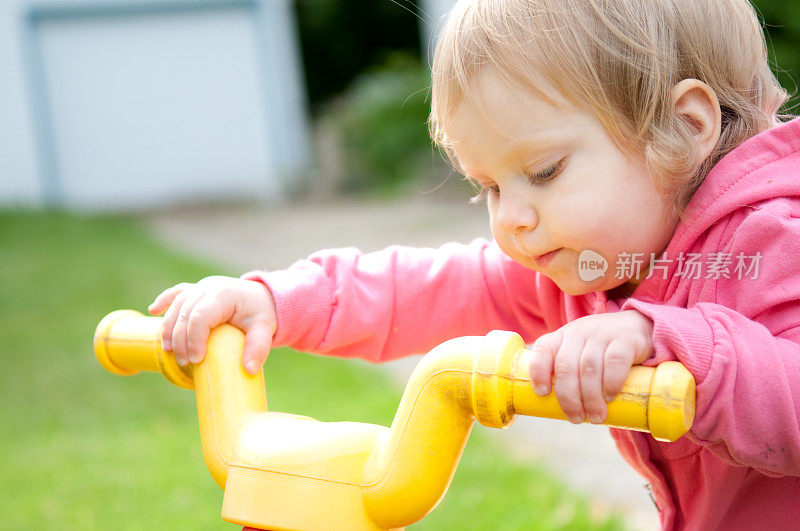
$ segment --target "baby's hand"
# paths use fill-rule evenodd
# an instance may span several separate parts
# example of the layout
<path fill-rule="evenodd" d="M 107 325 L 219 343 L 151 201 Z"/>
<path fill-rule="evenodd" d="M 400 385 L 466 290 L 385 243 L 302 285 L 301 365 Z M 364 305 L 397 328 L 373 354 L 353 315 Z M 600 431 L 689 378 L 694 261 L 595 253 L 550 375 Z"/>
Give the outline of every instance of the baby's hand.
<path fill-rule="evenodd" d="M 652 321 L 638 311 L 630 310 L 620 312 L 587 316 L 568 323 L 556 331 L 542 335 L 532 345 L 533 359 L 529 368 L 532 385 L 537 395 L 549 394 L 552 380 L 559 405 L 572 423 L 580 423 L 587 419 L 592 423 L 599 424 L 605 421 L 607 414 L 606 402 L 613 400 L 620 391 L 629 374 L 632 365 L 640 364 L 653 355 L 652 337 L 653 329 Z"/>
<path fill-rule="evenodd" d="M 204 358 L 210 330 L 223 323 L 229 322 L 245 332 L 243 363 L 246 370 L 252 374 L 256 374 L 267 358 L 277 326 L 275 304 L 271 292 L 263 285 L 254 281 L 218 276 L 213 276 L 200 280 L 197 284 L 183 283 L 172 287 L 159 294 L 147 310 L 153 315 L 161 315 L 166 310 L 163 321 L 161 342 L 163 351 L 172 350 L 179 365 L 184 366 L 190 362 L 198 363 Z"/>

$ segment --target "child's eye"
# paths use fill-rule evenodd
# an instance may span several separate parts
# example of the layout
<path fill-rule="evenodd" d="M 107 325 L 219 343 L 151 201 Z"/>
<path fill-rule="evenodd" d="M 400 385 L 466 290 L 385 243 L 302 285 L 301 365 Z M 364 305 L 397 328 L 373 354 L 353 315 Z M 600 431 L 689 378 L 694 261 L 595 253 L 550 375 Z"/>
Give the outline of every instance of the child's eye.
<path fill-rule="evenodd" d="M 549 181 L 556 177 L 562 170 L 566 159 L 560 159 L 558 162 L 547 168 L 538 172 L 529 173 L 528 178 L 531 184 L 537 184 Z"/>

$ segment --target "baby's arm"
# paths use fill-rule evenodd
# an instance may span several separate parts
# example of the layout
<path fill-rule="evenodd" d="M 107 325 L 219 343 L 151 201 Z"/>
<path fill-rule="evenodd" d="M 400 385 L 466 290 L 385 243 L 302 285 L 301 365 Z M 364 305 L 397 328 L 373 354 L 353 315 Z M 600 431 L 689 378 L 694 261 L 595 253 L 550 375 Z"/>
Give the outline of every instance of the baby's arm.
<path fill-rule="evenodd" d="M 626 307 L 636 308 L 654 320 L 654 346 L 656 363 L 672 359 L 682 362 L 694 376 L 697 383 L 697 404 L 695 421 L 688 437 L 703 445 L 728 462 L 753 467 L 769 475 L 800 475 L 800 430 L 798 424 L 800 409 L 800 326 L 775 335 L 766 326 L 720 304 L 700 303 L 688 309 L 652 304 L 637 301 Z M 797 316 L 800 306 L 800 301 L 793 303 L 792 312 Z"/>
<path fill-rule="evenodd" d="M 800 220 L 793 214 L 777 215 L 773 212 L 762 211 L 751 214 L 731 240 L 730 251 L 734 257 L 741 251 L 746 256 L 762 255 L 757 279 L 731 277 L 705 280 L 706 285 L 698 286 L 697 293 L 716 293 L 716 302 L 700 302 L 688 308 L 655 304 L 629 299 L 622 309 L 636 309 L 653 319 L 654 364 L 674 358 L 683 363 L 694 376 L 697 383 L 697 402 L 695 422 L 687 436 L 730 463 L 753 467 L 768 475 L 800 475 L 800 285 L 797 258 L 800 254 Z"/>
<path fill-rule="evenodd" d="M 355 249 L 336 249 L 317 253 L 284 271 L 251 273 L 242 277 L 263 282 L 275 296 L 278 325 L 274 345 L 288 345 L 303 351 L 347 357 L 358 357 L 377 362 L 426 351 L 447 339 L 458 336 L 484 334 L 493 329 L 517 330 L 529 341 L 558 326 L 563 308 L 562 294 L 551 280 L 510 260 L 494 243 L 479 239 L 467 245 L 451 243 L 436 249 L 393 246 L 378 252 L 363 254 Z"/>
<path fill-rule="evenodd" d="M 461 335 L 482 335 L 493 329 L 516 330 L 528 341 L 557 326 L 562 308 L 561 292 L 549 279 L 521 266 L 503 254 L 496 245 L 485 240 L 475 240 L 469 245 L 447 244 L 437 249 L 394 246 L 375 253 L 363 254 L 354 249 L 337 249 L 320 252 L 284 271 L 247 273 L 240 279 L 210 277 L 195 284 L 181 284 L 161 293 L 149 309 L 158 316 L 169 306 L 164 320 L 162 341 L 165 349 L 173 349 L 179 362 L 198 362 L 203 358 L 209 330 L 220 323 L 230 322 L 246 331 L 245 363 L 250 372 L 256 372 L 264 362 L 270 347 L 286 345 L 303 351 L 349 357 L 360 357 L 376 362 L 416 353 L 423 353 L 444 340 Z"/>
<path fill-rule="evenodd" d="M 189 362 L 196 363 L 203 359 L 210 330 L 223 323 L 230 322 L 246 333 L 243 357 L 243 364 L 250 373 L 255 374 L 261 368 L 269 352 L 276 327 L 275 306 L 271 293 L 264 285 L 246 280 L 220 276 L 213 276 L 204 279 L 195 284 L 185 283 L 179 284 L 162 292 L 148 308 L 151 314 L 160 315 L 166 311 L 163 321 L 161 343 L 164 350 L 173 351 L 179 365 L 186 366 Z"/>

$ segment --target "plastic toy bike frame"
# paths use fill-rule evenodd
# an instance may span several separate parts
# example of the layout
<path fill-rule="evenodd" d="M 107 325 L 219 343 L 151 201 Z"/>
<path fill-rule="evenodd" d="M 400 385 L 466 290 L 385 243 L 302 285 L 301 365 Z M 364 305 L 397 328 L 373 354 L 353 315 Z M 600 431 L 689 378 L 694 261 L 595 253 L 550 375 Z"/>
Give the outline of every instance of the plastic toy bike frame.
<path fill-rule="evenodd" d="M 130 375 L 143 371 L 161 372 L 167 380 L 178 386 L 195 390 L 203 451 L 209 471 L 218 485 L 225 490 L 221 514 L 226 521 L 259 529 L 308 530 L 350 529 L 361 530 L 399 529 L 422 518 L 438 504 L 448 488 L 475 420 L 486 426 L 505 429 L 519 415 L 566 419 L 553 393 L 542 398 L 534 393 L 528 377 L 529 353 L 519 335 L 495 330 L 486 336 L 457 338 L 443 343 L 424 357 L 412 374 L 391 427 L 351 422 L 322 422 L 306 417 L 267 410 L 263 372 L 251 376 L 241 367 L 244 333 L 229 324 L 214 329 L 209 338 L 205 360 L 182 369 L 171 354 L 160 349 L 160 319 L 124 309 L 107 315 L 98 326 L 93 343 L 100 364 L 115 374 Z M 659 440 L 676 441 L 692 426 L 695 403 L 695 382 L 683 365 L 670 361 L 655 368 L 634 366 L 619 396 L 608 405 L 607 425 L 648 432 Z"/>

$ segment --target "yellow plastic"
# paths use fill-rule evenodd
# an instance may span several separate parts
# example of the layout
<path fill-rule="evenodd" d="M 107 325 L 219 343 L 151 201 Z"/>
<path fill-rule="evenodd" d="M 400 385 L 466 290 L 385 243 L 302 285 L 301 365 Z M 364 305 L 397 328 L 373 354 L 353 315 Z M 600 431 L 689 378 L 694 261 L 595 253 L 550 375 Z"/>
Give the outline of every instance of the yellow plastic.
<path fill-rule="evenodd" d="M 484 337 L 464 337 L 447 341 L 425 356 L 412 374 L 391 427 L 351 422 L 320 422 L 307 417 L 267 411 L 263 374 L 249 375 L 241 365 L 244 334 L 232 325 L 222 325 L 211 332 L 205 361 L 182 369 L 171 354 L 160 349 L 160 318 L 146 317 L 134 311 L 116 311 L 105 317 L 98 326 L 94 341 L 95 354 L 103 367 L 116 374 L 129 375 L 142 371 L 161 372 L 172 384 L 195 389 L 203 453 L 212 478 L 225 490 L 221 516 L 229 522 L 268 530 L 366 530 L 399 529 L 422 518 L 436 506 L 448 488 L 475 420 L 492 427 L 506 428 L 518 414 L 566 419 L 553 394 L 541 398 L 533 392 L 528 375 L 528 351 L 516 333 L 495 331 Z M 608 405 L 608 425 L 649 432 L 661 440 L 676 440 L 691 427 L 694 413 L 694 380 L 682 365 L 670 361 L 656 368 L 634 367 L 619 397 Z"/>

